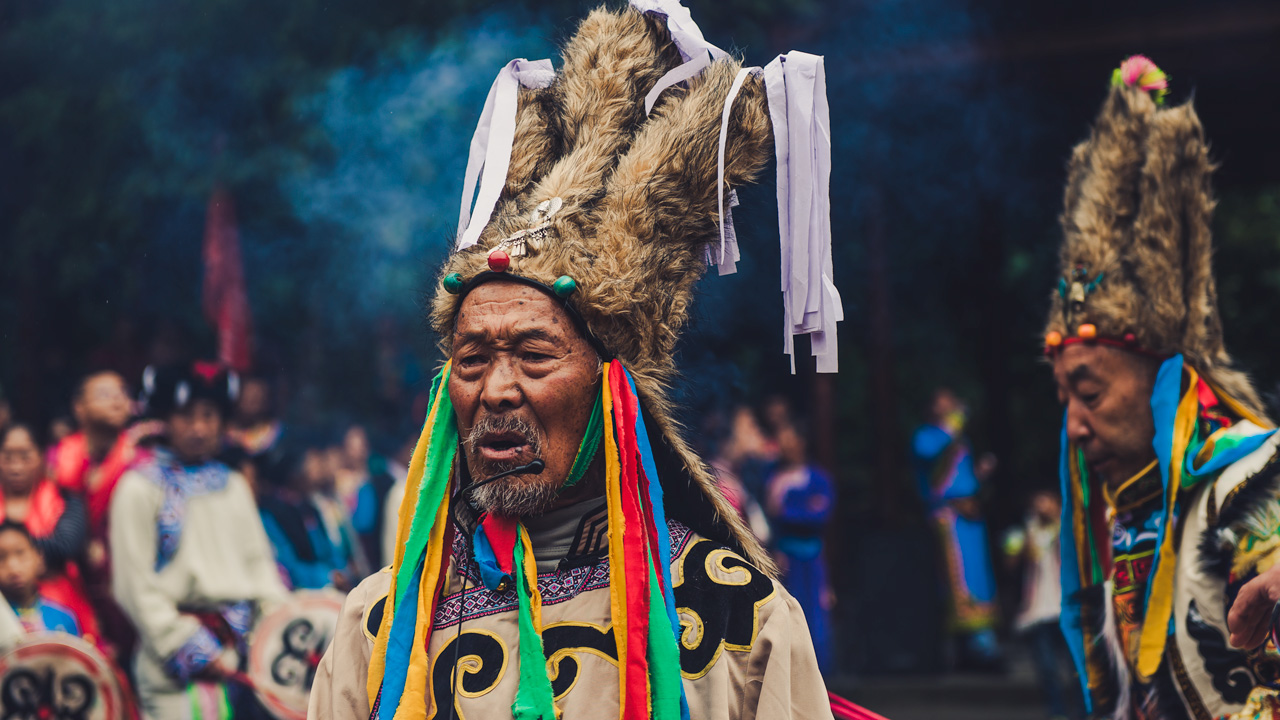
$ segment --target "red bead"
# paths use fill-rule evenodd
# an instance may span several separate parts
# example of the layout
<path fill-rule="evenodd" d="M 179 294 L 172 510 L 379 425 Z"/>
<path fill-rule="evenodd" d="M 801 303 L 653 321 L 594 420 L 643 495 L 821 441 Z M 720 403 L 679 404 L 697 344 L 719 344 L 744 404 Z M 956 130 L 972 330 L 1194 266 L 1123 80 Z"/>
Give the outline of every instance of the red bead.
<path fill-rule="evenodd" d="M 504 272 L 509 269 L 511 260 L 507 252 L 495 248 L 488 256 L 488 265 L 491 271 L 496 272 Z"/>
<path fill-rule="evenodd" d="M 1124 341 L 1128 344 L 1132 345 L 1136 344 L 1136 337 L 1134 333 L 1127 333 L 1124 337 Z"/>

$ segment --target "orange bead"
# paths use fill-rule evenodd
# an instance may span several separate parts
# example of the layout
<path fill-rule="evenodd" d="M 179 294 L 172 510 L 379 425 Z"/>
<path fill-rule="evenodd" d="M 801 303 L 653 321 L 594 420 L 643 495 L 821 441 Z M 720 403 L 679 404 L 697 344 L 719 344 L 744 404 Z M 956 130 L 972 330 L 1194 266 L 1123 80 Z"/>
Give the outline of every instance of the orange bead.
<path fill-rule="evenodd" d="M 1051 331 L 1045 335 L 1045 344 L 1049 347 L 1057 347 L 1061 345 L 1063 340 L 1062 334 L 1056 331 Z"/>
<path fill-rule="evenodd" d="M 1096 326 L 1086 322 L 1078 327 L 1077 334 L 1081 339 L 1088 340 L 1092 340 L 1097 338 L 1098 334 Z"/>

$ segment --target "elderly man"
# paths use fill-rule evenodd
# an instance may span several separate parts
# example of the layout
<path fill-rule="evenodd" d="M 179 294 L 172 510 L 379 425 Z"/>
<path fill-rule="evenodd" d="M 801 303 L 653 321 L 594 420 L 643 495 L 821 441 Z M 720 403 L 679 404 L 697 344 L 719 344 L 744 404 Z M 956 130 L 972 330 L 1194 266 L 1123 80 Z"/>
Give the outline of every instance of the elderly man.
<path fill-rule="evenodd" d="M 831 711 L 801 608 L 773 578 L 773 566 L 675 429 L 666 385 L 675 373 L 671 355 L 697 279 L 716 244 L 719 176 L 730 188 L 752 180 L 771 152 L 765 83 L 727 58 L 711 64 L 685 86 L 662 92 L 648 114 L 645 96 L 683 61 L 659 13 L 593 11 L 566 47 L 563 73 L 521 90 L 508 171 L 488 180 L 501 195 L 493 213 L 480 206 L 442 272 L 432 316 L 449 358 L 433 385 L 429 415 L 411 464 L 393 565 L 354 589 L 310 696 L 312 718 L 681 718 L 831 718 Z M 498 133 L 503 75 L 495 84 L 494 134 Z M 799 142 L 792 150 L 815 158 L 818 151 Z M 808 55 L 810 81 L 822 70 Z"/>
<path fill-rule="evenodd" d="M 1061 456 L 1063 628 L 1085 686 L 1086 703 L 1097 718 L 1276 718 L 1280 657 L 1272 640 L 1280 591 L 1280 463 L 1275 462 L 1277 437 L 1248 378 L 1232 366 L 1223 344 L 1210 261 L 1211 170 L 1203 129 L 1190 103 L 1165 109 L 1166 78 L 1149 59 L 1134 55 L 1114 73 L 1111 90 L 1089 138 L 1075 149 L 1070 164 L 1063 223 L 1062 270 L 1049 317 L 1045 344 L 1065 411 Z"/>

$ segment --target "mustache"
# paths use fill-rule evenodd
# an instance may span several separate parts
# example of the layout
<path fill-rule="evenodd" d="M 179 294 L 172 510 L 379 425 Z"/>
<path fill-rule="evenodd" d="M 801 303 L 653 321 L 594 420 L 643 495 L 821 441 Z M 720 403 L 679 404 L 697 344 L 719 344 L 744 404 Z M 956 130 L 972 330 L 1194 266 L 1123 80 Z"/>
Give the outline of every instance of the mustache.
<path fill-rule="evenodd" d="M 463 441 L 469 454 L 474 455 L 478 452 L 479 446 L 486 435 L 511 433 L 519 436 L 530 449 L 535 456 L 541 456 L 543 441 L 542 433 L 534 424 L 521 417 L 513 415 L 490 415 L 483 418 L 472 427 Z"/>

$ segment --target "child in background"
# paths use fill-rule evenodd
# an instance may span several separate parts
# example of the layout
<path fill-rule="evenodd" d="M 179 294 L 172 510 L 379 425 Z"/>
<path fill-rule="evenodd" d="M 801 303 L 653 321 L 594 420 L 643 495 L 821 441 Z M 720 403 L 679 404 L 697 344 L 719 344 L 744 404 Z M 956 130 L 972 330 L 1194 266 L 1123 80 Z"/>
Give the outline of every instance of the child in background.
<path fill-rule="evenodd" d="M 0 521 L 0 590 L 11 605 L 26 633 L 53 631 L 58 631 L 80 636 L 80 627 L 70 609 L 41 595 L 39 591 L 39 581 L 45 570 L 44 560 L 25 525 L 11 520 Z"/>
<path fill-rule="evenodd" d="M 1024 572 L 1022 603 L 1014 627 L 1029 648 L 1050 717 L 1067 718 L 1067 710 L 1060 660 L 1065 645 L 1059 623 L 1061 599 L 1060 570 L 1060 523 L 1061 503 L 1056 491 L 1040 490 L 1032 495 L 1027 516 L 1022 527 L 1012 529 L 1006 534 L 1004 546 L 1007 561 L 1013 565 L 1021 565 Z"/>

